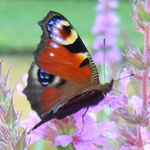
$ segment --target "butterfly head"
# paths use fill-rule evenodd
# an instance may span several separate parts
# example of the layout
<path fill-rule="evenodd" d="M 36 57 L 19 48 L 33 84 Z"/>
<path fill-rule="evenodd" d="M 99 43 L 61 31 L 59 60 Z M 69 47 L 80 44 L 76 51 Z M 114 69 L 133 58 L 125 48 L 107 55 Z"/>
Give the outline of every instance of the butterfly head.
<path fill-rule="evenodd" d="M 103 93 L 105 94 L 109 93 L 112 89 L 114 81 L 113 78 L 109 83 L 105 83 L 103 89 Z"/>

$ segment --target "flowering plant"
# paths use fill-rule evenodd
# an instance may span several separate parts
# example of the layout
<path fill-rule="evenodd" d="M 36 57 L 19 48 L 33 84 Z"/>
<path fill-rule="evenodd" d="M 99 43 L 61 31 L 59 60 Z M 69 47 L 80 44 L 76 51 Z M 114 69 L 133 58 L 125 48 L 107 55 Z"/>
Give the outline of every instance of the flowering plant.
<path fill-rule="evenodd" d="M 27 146 L 42 139 L 51 141 L 53 145 L 57 147 L 58 150 L 68 149 L 75 150 L 101 150 L 99 149 L 108 150 L 150 150 L 150 134 L 149 127 L 150 123 L 149 119 L 150 115 L 150 94 L 148 88 L 149 79 L 150 49 L 149 47 L 150 43 L 149 37 L 150 29 L 150 0 L 141 1 L 143 0 L 133 0 L 131 2 L 134 12 L 131 16 L 134 21 L 134 28 L 144 34 L 144 49 L 142 54 L 138 47 L 128 47 L 123 55 L 127 59 L 128 63 L 121 73 L 120 78 L 123 78 L 135 72 L 134 79 L 137 85 L 136 90 L 139 86 L 139 80 L 142 84 L 142 92 L 140 89 L 136 95 L 128 96 L 127 88 L 131 84 L 131 79 L 127 78 L 120 81 L 122 93 L 119 96 L 113 93 L 110 95 L 108 94 L 105 99 L 96 106 L 89 109 L 84 118 L 84 123 L 82 118 L 86 110 L 83 109 L 76 113 L 61 120 L 53 119 L 51 121 L 47 122 L 31 132 L 27 136 L 26 132 L 29 132 L 31 128 L 41 120 L 35 112 L 29 112 L 29 118 L 20 122 L 21 114 L 15 112 L 13 105 L 13 94 L 14 90 L 10 91 L 7 87 L 8 72 L 6 76 L 2 77 L 1 73 L 2 69 L 2 61 L 0 61 L 0 114 L 1 112 L 0 121 L 0 149 L 13 149 L 18 150 L 23 149 L 27 149 Z M 96 10 L 102 14 L 97 14 L 95 25 L 92 30 L 95 33 L 101 34 L 111 41 L 107 46 L 106 50 L 113 54 L 117 57 L 114 59 L 108 57 L 108 64 L 110 63 L 109 59 L 111 59 L 113 64 L 121 60 L 116 44 L 118 31 L 118 30 L 112 26 L 117 24 L 119 20 L 115 13 L 112 13 L 112 9 L 116 8 L 119 3 L 115 0 L 99 0 Z M 94 56 L 97 63 L 100 64 L 99 60 L 103 60 L 99 54 L 103 48 L 101 40 L 101 36 L 99 36 L 94 44 L 94 48 L 98 50 Z M 101 112 L 109 109 L 111 112 L 107 117 L 107 121 L 98 120 L 97 112 Z M 19 84 L 17 86 L 18 92 L 21 96 L 25 96 L 22 94 L 23 86 Z M 19 130 L 19 125 L 23 127 L 24 130 L 21 134 Z M 26 86 L 27 75 L 26 73 L 23 78 L 25 84 Z M 111 42 L 116 43 L 114 48 Z M 108 19 L 112 21 L 109 25 L 108 23 Z M 139 96 L 140 91 L 143 97 Z M 103 16 L 103 12 L 107 18 Z M 105 23 L 103 26 L 103 18 Z M 109 36 L 111 32 L 112 36 Z"/>
<path fill-rule="evenodd" d="M 149 141 L 149 111 L 150 113 L 149 104 L 148 81 L 149 80 L 148 71 L 149 66 L 150 62 L 149 53 L 149 11 L 150 5 L 148 0 L 144 2 L 140 0 L 133 0 L 131 3 L 135 14 L 130 16 L 134 19 L 134 25 L 135 29 L 143 33 L 144 33 L 145 39 L 144 54 L 140 51 L 138 47 L 128 47 L 123 55 L 129 62 L 121 74 L 120 79 L 132 73 L 135 73 L 134 80 L 141 80 L 143 84 L 142 86 L 143 88 L 142 92 L 144 96 L 141 98 L 137 95 L 133 95 L 130 97 L 127 96 L 127 88 L 130 82 L 130 77 L 120 81 L 121 85 L 122 92 L 120 96 L 114 95 L 115 94 L 107 95 L 106 97 L 100 104 L 93 108 L 90 108 L 85 117 L 85 123 L 84 125 L 81 118 L 84 113 L 84 109 L 60 121 L 54 119 L 51 121 L 46 123 L 38 129 L 31 132 L 31 138 L 33 135 L 33 142 L 38 140 L 42 138 L 46 139 L 51 140 L 53 144 L 59 148 L 63 148 L 76 149 L 78 150 L 83 149 L 114 149 L 127 150 L 142 149 L 147 150 L 150 148 Z M 118 6 L 118 2 L 114 0 L 106 0 L 108 1 L 99 0 L 99 4 L 97 5 L 96 10 L 102 13 L 98 13 L 96 17 L 96 21 L 92 30 L 93 33 L 97 33 L 101 35 L 96 39 L 94 45 L 94 49 L 99 50 L 95 53 L 94 58 L 97 64 L 101 64 L 100 60 L 103 55 L 102 53 L 103 45 L 100 40 L 102 35 L 109 39 L 110 43 L 108 42 L 106 47 L 107 53 L 112 53 L 107 55 L 108 57 L 113 56 L 112 58 L 106 58 L 106 62 L 110 63 L 110 60 L 114 64 L 121 60 L 118 49 L 116 45 L 118 30 L 113 26 L 118 23 L 119 19 L 115 13 L 112 13 L 112 9 L 116 8 Z M 107 109 L 111 109 L 110 120 L 106 121 L 97 122 L 97 118 L 95 112 L 106 110 Z M 25 127 L 25 122 L 29 120 L 28 119 L 20 124 Z M 34 120 L 32 117 L 31 121 L 35 124 Z M 90 129 L 92 129 L 92 134 L 89 133 Z M 109 24 L 107 20 L 111 21 Z M 114 60 L 114 55 L 116 56 Z M 38 121 L 40 119 L 37 117 Z M 109 36 L 111 32 L 111 36 Z"/>
<path fill-rule="evenodd" d="M 25 130 L 21 133 L 20 134 L 19 128 L 20 128 L 19 124 L 21 116 L 21 113 L 16 113 L 14 109 L 13 102 L 13 96 L 15 87 L 13 90 L 7 88 L 8 77 L 10 69 L 9 70 L 5 77 L 2 76 L 2 60 L 0 60 L 0 148 L 1 150 L 5 149 L 12 150 L 23 150 L 27 148 L 29 142 L 30 141 L 26 140 L 26 134 Z"/>
<path fill-rule="evenodd" d="M 115 26 L 119 23 L 120 19 L 119 16 L 115 13 L 114 9 L 116 9 L 119 5 L 118 1 L 116 0 L 99 0 L 98 4 L 95 9 L 97 12 L 95 21 L 92 29 L 92 33 L 97 34 L 98 34 L 97 38 L 95 40 L 93 46 L 94 50 L 96 50 L 95 55 L 94 53 L 93 58 L 96 64 L 102 64 L 104 59 L 103 58 L 105 55 L 105 59 L 106 63 L 110 64 L 113 63 L 117 63 L 121 61 L 122 57 L 119 52 L 119 48 L 117 45 L 117 36 L 119 33 L 119 31 L 117 27 Z M 104 53 L 104 49 L 103 38 L 104 36 L 107 40 L 107 43 L 105 49 L 106 56 Z"/>

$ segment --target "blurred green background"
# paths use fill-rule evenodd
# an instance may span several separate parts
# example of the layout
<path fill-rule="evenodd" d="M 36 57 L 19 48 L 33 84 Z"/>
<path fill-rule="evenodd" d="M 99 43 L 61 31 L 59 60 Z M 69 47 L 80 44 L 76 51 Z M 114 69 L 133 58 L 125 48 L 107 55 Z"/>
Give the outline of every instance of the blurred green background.
<path fill-rule="evenodd" d="M 27 1 L 6 1 L 0 0 L 0 30 L 1 28 L 0 35 L 0 53 L 6 54 L 13 53 L 26 53 L 31 52 L 36 49 L 36 45 L 40 42 L 41 30 L 37 23 L 39 21 L 43 19 L 50 10 L 56 11 L 62 14 L 68 18 L 80 35 L 85 42 L 88 43 L 89 48 L 91 48 L 93 42 L 96 35 L 91 34 L 91 28 L 94 22 L 96 12 L 93 10 L 97 3 L 97 0 L 61 0 Z M 128 36 L 128 44 L 137 44 L 138 43 L 140 47 L 142 46 L 142 39 L 140 35 L 133 29 L 132 24 L 133 21 L 129 15 L 129 13 L 132 13 L 132 9 L 130 3 L 126 0 L 121 0 L 119 8 L 116 11 L 121 18 L 121 23 L 120 21 L 119 27 L 121 30 L 121 34 Z M 119 45 L 123 51 L 127 45 L 124 45 L 125 39 L 122 39 L 120 35 Z M 136 40 L 141 41 L 141 43 L 136 42 L 138 41 Z"/>
<path fill-rule="evenodd" d="M 40 37 L 42 33 L 40 28 L 37 24 L 37 22 L 43 19 L 50 10 L 56 11 L 64 15 L 70 21 L 81 37 L 85 43 L 90 52 L 92 52 L 92 45 L 96 36 L 91 33 L 91 29 L 94 23 L 96 13 L 94 8 L 97 4 L 97 0 L 46 0 L 40 1 L 36 0 L 26 1 L 21 0 L 15 1 L 14 0 L 8 1 L 4 0 L 0 0 L 0 59 L 3 59 L 3 74 L 7 74 L 6 73 L 9 67 L 13 64 L 10 74 L 9 79 L 9 87 L 13 88 L 17 81 L 23 84 L 22 79 L 23 74 L 27 72 L 33 59 L 32 53 L 36 48 L 40 41 Z M 121 21 L 118 27 L 120 29 L 120 33 L 118 41 L 118 45 L 123 52 L 128 45 L 134 45 L 139 46 L 142 51 L 143 45 L 143 35 L 139 33 L 132 27 L 133 21 L 129 15 L 129 13 L 133 14 L 131 6 L 130 1 L 126 0 L 121 0 L 119 8 L 116 11 L 120 17 Z M 25 98 L 17 95 L 17 93 L 15 90 L 14 104 L 17 111 L 22 111 L 22 119 L 28 118 L 28 113 L 31 109 L 29 104 Z M 38 150 L 43 143 L 44 142 L 35 144 L 29 148 Z M 53 149 L 48 142 L 46 149 Z M 106 41 L 107 44 L 107 38 Z"/>

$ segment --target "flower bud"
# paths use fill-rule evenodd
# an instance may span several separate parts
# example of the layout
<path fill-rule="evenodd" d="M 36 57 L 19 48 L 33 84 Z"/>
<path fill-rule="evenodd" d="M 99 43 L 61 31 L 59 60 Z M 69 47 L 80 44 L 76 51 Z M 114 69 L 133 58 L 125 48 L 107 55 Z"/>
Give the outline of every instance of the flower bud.
<path fill-rule="evenodd" d="M 145 9 L 145 3 L 142 1 L 137 0 L 133 0 L 132 2 L 133 12 L 134 10 L 134 15 L 131 15 L 131 16 L 133 19 L 135 23 L 134 25 L 133 25 L 135 29 L 142 32 L 144 31 L 146 26 L 147 26 L 150 21 L 150 16 L 149 11 L 148 13 Z"/>

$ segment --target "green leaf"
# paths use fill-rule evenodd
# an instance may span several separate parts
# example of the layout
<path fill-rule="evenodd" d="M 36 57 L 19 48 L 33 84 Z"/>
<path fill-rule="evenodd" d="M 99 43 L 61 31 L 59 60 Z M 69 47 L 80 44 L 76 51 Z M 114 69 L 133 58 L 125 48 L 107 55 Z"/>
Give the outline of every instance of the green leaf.
<path fill-rule="evenodd" d="M 147 13 L 142 7 L 143 6 L 140 6 L 137 2 L 136 5 L 137 3 L 137 7 L 139 14 L 139 15 L 142 19 L 143 20 L 148 23 L 150 22 L 150 14 Z"/>
<path fill-rule="evenodd" d="M 57 146 L 57 150 L 76 150 L 73 145 L 72 143 L 67 146 L 68 147 Z"/>
<path fill-rule="evenodd" d="M 0 103 L 1 103 L 1 106 L 3 104 L 5 105 L 6 102 L 6 98 L 7 98 L 7 92 L 5 91 L 4 88 L 2 87 L 2 85 L 0 85 Z M 1 84 L 1 83 L 0 83 Z"/>
<path fill-rule="evenodd" d="M 142 65 L 140 65 L 136 62 L 130 58 L 125 56 L 126 59 L 133 65 L 138 69 L 140 70 L 144 70 L 147 69 L 148 66 Z"/>
<path fill-rule="evenodd" d="M 15 147 L 14 150 L 24 150 L 26 147 L 26 132 L 25 129 L 21 136 L 19 140 L 18 141 L 18 142 Z"/>
<path fill-rule="evenodd" d="M 16 122 L 17 118 L 14 108 L 13 104 L 13 100 L 11 100 L 9 104 L 9 108 L 7 112 L 6 117 L 5 119 L 7 124 L 11 127 L 15 127 L 14 126 Z"/>

